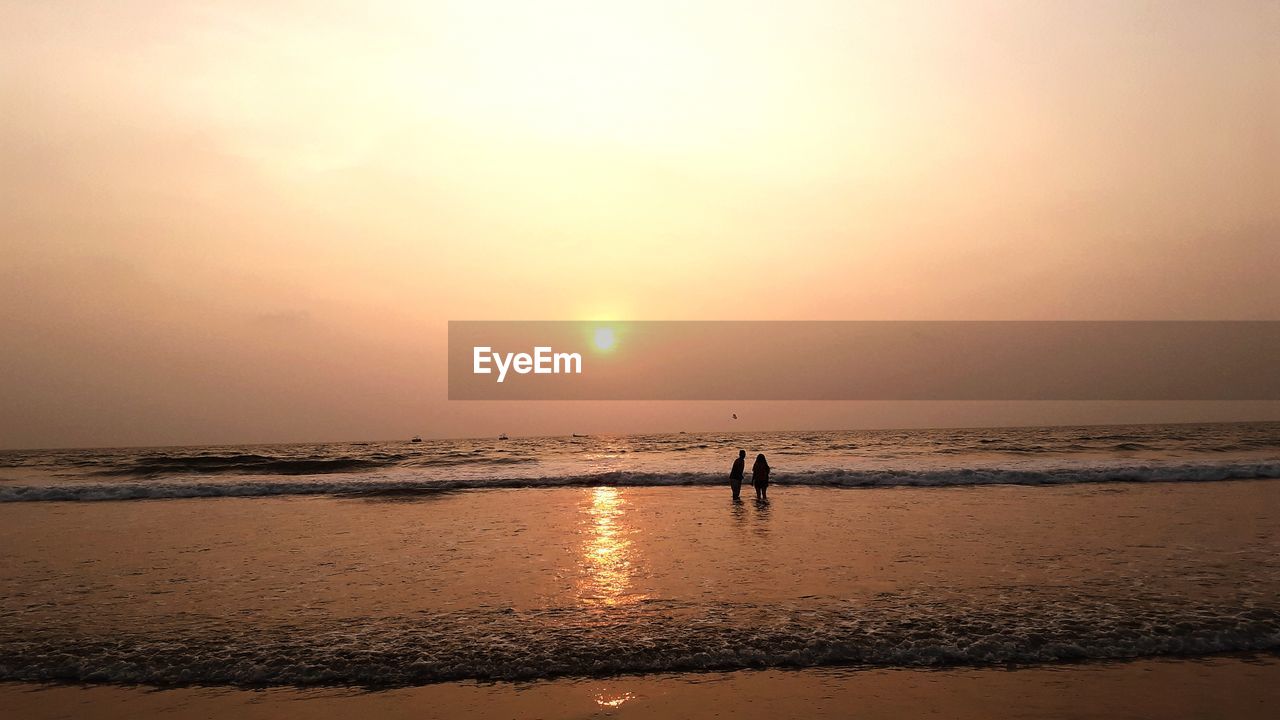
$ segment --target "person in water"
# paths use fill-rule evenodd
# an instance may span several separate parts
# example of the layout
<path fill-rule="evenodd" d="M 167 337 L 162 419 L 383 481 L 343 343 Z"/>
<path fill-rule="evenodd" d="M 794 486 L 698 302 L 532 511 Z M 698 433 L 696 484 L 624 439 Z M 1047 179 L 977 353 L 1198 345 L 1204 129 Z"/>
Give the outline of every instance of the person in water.
<path fill-rule="evenodd" d="M 769 481 L 770 468 L 763 454 L 758 454 L 752 469 L 752 482 L 758 500 L 767 500 L 767 489 Z"/>
<path fill-rule="evenodd" d="M 745 450 L 740 450 L 737 459 L 733 462 L 730 474 L 729 476 L 733 500 L 739 500 L 742 482 L 744 478 L 745 462 L 746 453 Z"/>

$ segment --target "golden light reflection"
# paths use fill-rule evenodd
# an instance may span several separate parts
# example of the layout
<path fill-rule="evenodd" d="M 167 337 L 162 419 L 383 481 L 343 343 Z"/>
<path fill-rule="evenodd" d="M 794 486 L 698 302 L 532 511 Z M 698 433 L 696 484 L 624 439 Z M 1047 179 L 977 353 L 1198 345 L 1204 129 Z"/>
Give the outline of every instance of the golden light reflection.
<path fill-rule="evenodd" d="M 636 697 L 632 692 L 624 692 L 619 694 L 601 693 L 596 694 L 595 701 L 599 706 L 609 708 L 616 708 Z"/>
<path fill-rule="evenodd" d="M 626 499 L 618 488 L 600 487 L 591 489 L 590 500 L 584 509 L 587 540 L 582 553 L 585 577 L 579 588 L 580 598 L 589 603 L 610 606 L 633 603 L 642 600 L 644 596 L 629 592 L 634 569 L 632 546 L 624 520 Z"/>

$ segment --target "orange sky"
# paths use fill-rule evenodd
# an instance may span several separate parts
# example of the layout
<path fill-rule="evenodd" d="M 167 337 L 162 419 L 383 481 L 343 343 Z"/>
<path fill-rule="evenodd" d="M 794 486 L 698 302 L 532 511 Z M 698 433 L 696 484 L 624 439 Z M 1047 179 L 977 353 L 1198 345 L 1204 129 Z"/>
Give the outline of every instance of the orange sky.
<path fill-rule="evenodd" d="M 448 319 L 1280 319 L 1280 6 L 1273 2 L 486 2 L 16 2 L 0 8 L 0 338 L 0 447 L 342 439 L 727 428 L 723 404 L 447 403 L 443 349 Z M 799 403 L 750 405 L 742 428 L 1280 418 L 1277 403 L 1184 405 Z"/>

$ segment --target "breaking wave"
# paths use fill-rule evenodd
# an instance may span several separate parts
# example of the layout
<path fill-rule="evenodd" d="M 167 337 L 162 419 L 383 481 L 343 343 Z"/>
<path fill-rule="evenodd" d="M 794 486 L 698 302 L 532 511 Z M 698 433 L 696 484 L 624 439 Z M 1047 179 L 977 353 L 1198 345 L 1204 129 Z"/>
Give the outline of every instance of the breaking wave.
<path fill-rule="evenodd" d="M 866 602 L 838 601 L 820 607 L 736 605 L 699 606 L 671 601 L 648 601 L 619 612 L 618 608 L 480 609 L 372 619 L 334 620 L 275 628 L 222 625 L 181 630 L 127 629 L 100 636 L 81 634 L 72 626 L 15 632 L 0 630 L 0 680 L 186 685 L 276 686 L 341 685 L 392 687 L 460 680 L 525 680 L 555 677 L 847 665 L 881 667 L 929 667 L 1015 665 L 1239 652 L 1264 652 L 1280 650 L 1280 609 L 1249 604 L 1231 607 L 1159 598 L 1099 602 L 1071 596 L 1054 601 L 977 603 L 880 596 Z"/>
<path fill-rule="evenodd" d="M 361 471 L 385 467 L 402 460 L 404 456 L 366 457 L 294 458 L 253 454 L 200 454 L 196 455 L 170 455 L 144 456 L 114 467 L 97 470 L 92 474 L 104 476 L 149 476 L 183 474 L 223 474 L 227 473 L 299 475 Z"/>
<path fill-rule="evenodd" d="M 169 478 L 139 482 L 119 481 L 92 483 L 37 485 L 0 484 L 0 502 L 67 501 L 93 501 L 308 495 L 348 495 L 367 496 L 427 494 L 450 490 L 611 486 L 715 486 L 727 482 L 721 473 L 681 472 L 609 472 L 541 477 L 452 477 L 416 472 L 401 472 L 393 477 L 370 475 L 317 476 L 313 479 L 284 480 L 268 476 L 236 481 L 203 482 Z M 838 488 L 955 487 L 1005 484 L 1037 486 L 1085 483 L 1168 482 L 1208 482 L 1230 480 L 1280 478 L 1280 463 L 1233 463 L 1115 465 L 1040 469 L 988 468 L 873 470 L 844 469 L 807 471 L 775 475 L 773 484 Z"/>

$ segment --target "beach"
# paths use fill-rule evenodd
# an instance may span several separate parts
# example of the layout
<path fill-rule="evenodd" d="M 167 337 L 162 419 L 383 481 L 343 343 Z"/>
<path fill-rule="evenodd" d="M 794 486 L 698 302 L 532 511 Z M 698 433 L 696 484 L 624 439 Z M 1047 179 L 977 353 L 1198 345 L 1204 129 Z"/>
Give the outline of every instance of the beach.
<path fill-rule="evenodd" d="M 183 718 L 1027 718 L 1271 718 L 1280 695 L 1280 152 L 1280 1 L 1199 2 L 634 2 L 630 1 L 5 2 L 0 247 L 0 720 Z"/>
<path fill-rule="evenodd" d="M 526 683 L 449 683 L 375 692 L 347 689 L 270 689 L 260 690 L 189 688 L 158 691 L 131 687 L 38 686 L 0 683 L 0 702 L 15 717 L 36 720 L 79 718 L 106 720 L 152 717 L 180 720 L 215 717 L 260 718 L 343 718 L 357 716 L 385 718 L 655 718 L 692 717 L 760 719 L 786 717 L 894 719 L 905 717 L 938 717 L 979 720 L 992 717 L 1133 719 L 1270 718 L 1280 697 L 1280 664 L 1273 659 L 1216 658 L 1197 661 L 1141 661 L 1046 668 L 930 670 L 896 669 L 777 671 L 641 676 L 606 680 L 580 679 Z"/>
<path fill-rule="evenodd" d="M 377 710 L 380 715 L 576 717 L 597 713 L 769 715 L 797 706 L 816 716 L 928 714 L 981 718 L 1008 706 L 1029 717 L 1185 717 L 1248 716 L 1275 694 L 1280 620 L 1280 483 L 1264 478 L 1202 479 L 1270 468 L 1265 427 L 1218 431 L 1252 439 L 1211 462 L 1172 438 L 1203 436 L 1164 428 L 1099 434 L 1097 430 L 1052 431 L 1060 448 L 1079 447 L 1085 432 L 1131 447 L 1124 453 L 1046 448 L 1045 432 L 1034 442 L 1035 471 L 1009 449 L 929 462 L 920 459 L 937 434 L 892 453 L 882 452 L 874 472 L 790 463 L 781 448 L 816 442 L 789 435 L 752 440 L 772 448 L 776 475 L 768 503 L 731 501 L 727 481 L 711 470 L 671 474 L 670 467 L 688 467 L 744 438 L 608 439 L 614 459 L 597 458 L 598 440 L 581 441 L 582 467 L 565 474 L 566 449 L 529 463 L 507 462 L 526 450 L 406 449 L 394 468 L 350 468 L 356 457 L 298 459 L 298 449 L 121 451 L 108 463 L 99 452 L 11 460 L 0 519 L 0 694 L 25 717 L 209 716 L 325 716 Z M 431 464 L 460 454 L 481 467 L 454 474 Z M 110 499 L 119 488 L 160 490 L 156 498 Z M 520 478 L 501 479 L 508 465 L 538 465 Z M 1201 474 L 1182 481 L 1158 479 L 1188 466 Z M 341 463 L 341 472 L 315 473 L 320 461 Z M 990 482 L 1014 473 L 1028 482 Z"/>

